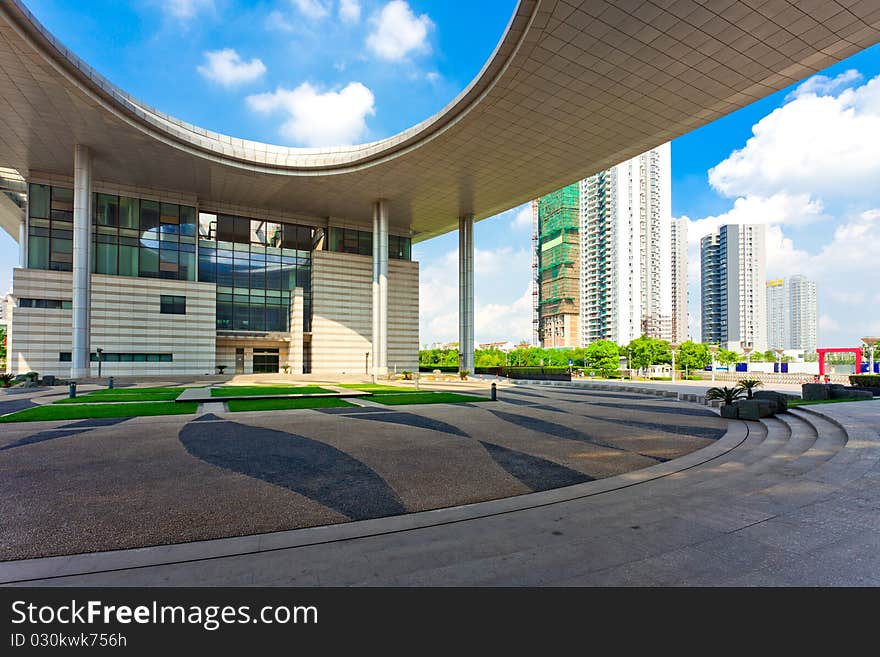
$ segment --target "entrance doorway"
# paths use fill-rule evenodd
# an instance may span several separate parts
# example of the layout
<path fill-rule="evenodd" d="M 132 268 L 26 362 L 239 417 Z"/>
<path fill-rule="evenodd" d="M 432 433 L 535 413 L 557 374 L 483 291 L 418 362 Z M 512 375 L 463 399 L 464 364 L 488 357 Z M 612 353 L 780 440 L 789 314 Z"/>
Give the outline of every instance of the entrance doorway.
<path fill-rule="evenodd" d="M 273 349 L 265 348 L 259 349 L 255 348 L 253 354 L 253 373 L 279 373 L 279 349 Z"/>

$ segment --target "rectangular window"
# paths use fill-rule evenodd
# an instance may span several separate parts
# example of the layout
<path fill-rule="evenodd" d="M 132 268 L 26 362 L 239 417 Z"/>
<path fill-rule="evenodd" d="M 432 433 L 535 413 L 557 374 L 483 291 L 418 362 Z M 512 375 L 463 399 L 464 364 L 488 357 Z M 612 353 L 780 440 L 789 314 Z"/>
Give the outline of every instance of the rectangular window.
<path fill-rule="evenodd" d="M 160 202 L 143 200 L 140 204 L 140 230 L 143 232 L 151 231 L 158 232 L 160 221 Z"/>
<path fill-rule="evenodd" d="M 117 196 L 98 193 L 95 199 L 95 209 L 96 223 L 100 226 L 105 226 L 116 227 L 118 224 L 118 206 L 119 200 Z"/>
<path fill-rule="evenodd" d="M 50 189 L 48 185 L 31 184 L 29 187 L 28 202 L 29 213 L 31 217 L 48 219 L 50 215 Z"/>
<path fill-rule="evenodd" d="M 164 295 L 160 295 L 160 313 L 165 314 L 186 314 L 186 296 Z"/>
<path fill-rule="evenodd" d="M 135 230 L 139 228 L 140 224 L 139 216 L 140 212 L 139 203 L 138 199 L 131 198 L 122 196 L 119 200 L 119 219 L 118 224 L 120 228 Z"/>

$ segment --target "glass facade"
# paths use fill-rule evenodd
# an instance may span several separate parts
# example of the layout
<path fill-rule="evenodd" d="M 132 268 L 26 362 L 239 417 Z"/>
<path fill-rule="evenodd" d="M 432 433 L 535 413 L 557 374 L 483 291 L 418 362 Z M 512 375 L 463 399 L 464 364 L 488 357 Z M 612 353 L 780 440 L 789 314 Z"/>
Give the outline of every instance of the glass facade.
<path fill-rule="evenodd" d="M 195 207 L 98 193 L 93 197 L 93 243 L 91 269 L 93 273 L 195 281 Z M 29 188 L 29 221 L 28 268 L 72 271 L 73 190 L 65 187 L 31 184 Z"/>
<path fill-rule="evenodd" d="M 272 222 L 222 214 L 199 213 L 199 281 L 217 284 L 217 329 L 244 331 L 289 331 L 290 291 L 296 287 L 304 288 L 303 331 L 311 331 L 311 251 L 322 236 L 322 229 L 306 226 Z"/>
<path fill-rule="evenodd" d="M 347 228 L 331 227 L 329 231 L 329 238 L 326 242 L 326 249 L 330 251 L 350 253 L 361 255 L 372 256 L 372 232 Z M 411 239 L 407 237 L 389 235 L 389 259 L 411 260 Z"/>

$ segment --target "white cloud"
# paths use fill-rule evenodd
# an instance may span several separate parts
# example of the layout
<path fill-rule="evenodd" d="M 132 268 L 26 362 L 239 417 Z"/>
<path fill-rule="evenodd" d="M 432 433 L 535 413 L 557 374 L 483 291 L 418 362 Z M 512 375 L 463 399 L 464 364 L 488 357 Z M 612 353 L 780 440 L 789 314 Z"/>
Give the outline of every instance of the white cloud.
<path fill-rule="evenodd" d="M 371 19 L 372 29 L 366 41 L 369 50 L 381 59 L 396 61 L 404 59 L 411 53 L 427 52 L 430 48 L 427 40 L 428 34 L 433 24 L 427 14 L 416 16 L 405 0 L 393 0 L 388 3 Z"/>
<path fill-rule="evenodd" d="M 262 76 L 266 71 L 266 67 L 260 59 L 254 58 L 247 62 L 243 61 L 240 56 L 235 50 L 227 48 L 222 50 L 205 52 L 205 64 L 197 67 L 198 72 L 206 78 L 228 87 L 254 81 Z"/>
<path fill-rule="evenodd" d="M 726 196 L 769 195 L 783 191 L 793 195 L 807 193 L 829 201 L 833 198 L 846 199 L 870 197 L 875 194 L 880 172 L 880 75 L 861 86 L 843 90 L 837 95 L 816 95 L 826 90 L 839 89 L 844 80 L 853 80 L 855 76 L 846 73 L 836 78 L 804 83 L 809 91 L 797 93 L 794 99 L 760 120 L 752 129 L 753 135 L 745 145 L 709 171 L 709 180 L 712 186 Z"/>
<path fill-rule="evenodd" d="M 532 296 L 529 270 L 530 256 L 526 249 L 514 250 L 510 246 L 487 250 L 475 249 L 475 342 L 531 340 Z M 431 261 L 424 263 L 420 273 L 420 329 L 421 343 L 458 340 L 458 250 L 454 249 Z M 511 276 L 515 272 L 523 275 Z"/>
<path fill-rule="evenodd" d="M 319 0 L 291 0 L 293 4 L 303 16 L 309 19 L 316 20 L 326 17 L 329 13 L 327 5 Z"/>
<path fill-rule="evenodd" d="M 273 10 L 267 15 L 265 23 L 267 29 L 285 32 L 295 32 L 296 26 L 291 23 L 283 13 L 277 10 Z"/>
<path fill-rule="evenodd" d="M 824 75 L 816 75 L 811 77 L 801 84 L 785 98 L 789 100 L 810 94 L 819 95 L 827 95 L 848 87 L 864 78 L 858 70 L 850 69 L 832 78 Z"/>
<path fill-rule="evenodd" d="M 425 74 L 425 78 L 429 83 L 434 84 L 440 80 L 441 76 L 438 71 L 431 71 Z"/>
<path fill-rule="evenodd" d="M 199 13 L 204 10 L 214 9 L 214 0 L 163 0 L 162 7 L 167 14 L 176 19 L 184 21 L 194 18 Z"/>
<path fill-rule="evenodd" d="M 340 0 L 339 7 L 339 18 L 345 23 L 356 23 L 359 21 L 361 13 L 361 7 L 358 0 Z"/>
<path fill-rule="evenodd" d="M 281 112 L 288 116 L 281 127 L 281 134 L 298 145 L 313 147 L 354 144 L 367 134 L 366 117 L 375 114 L 374 96 L 370 89 L 358 81 L 350 83 L 340 90 L 322 92 L 306 82 L 291 90 L 278 87 L 275 92 L 252 95 L 246 99 L 248 106 L 256 112 L 265 113 Z"/>
<path fill-rule="evenodd" d="M 514 216 L 510 223 L 510 227 L 514 230 L 521 231 L 530 231 L 533 227 L 533 216 L 531 204 L 527 204 L 522 206 L 521 206 Z"/>

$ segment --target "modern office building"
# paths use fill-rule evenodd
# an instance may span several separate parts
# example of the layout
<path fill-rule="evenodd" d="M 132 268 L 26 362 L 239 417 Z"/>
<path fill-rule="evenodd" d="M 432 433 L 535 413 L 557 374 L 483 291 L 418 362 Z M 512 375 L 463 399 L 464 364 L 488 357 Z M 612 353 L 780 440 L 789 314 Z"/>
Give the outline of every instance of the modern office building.
<path fill-rule="evenodd" d="M 766 261 L 765 228 L 763 224 L 750 225 L 726 225 L 701 239 L 701 287 L 702 343 L 716 344 L 733 351 L 741 351 L 744 346 L 750 346 L 757 351 L 767 350 L 767 323 L 765 275 Z"/>
<path fill-rule="evenodd" d="M 83 377 L 95 371 L 91 363 L 101 349 L 107 373 L 203 373 L 223 364 L 229 372 L 289 366 L 291 372 L 382 372 L 416 366 L 419 265 L 411 261 L 410 244 L 455 230 L 459 233 L 459 340 L 462 369 L 473 371 L 474 323 L 473 224 L 627 160 L 812 74 L 880 40 L 880 22 L 872 4 L 829 0 L 815 19 L 789 0 L 758 8 L 736 0 L 717 13 L 690 3 L 617 7 L 525 0 L 518 3 L 493 55 L 467 87 L 439 112 L 398 134 L 370 143 L 328 148 L 293 148 L 235 138 L 187 123 L 132 98 L 75 55 L 41 25 L 20 0 L 0 2 L 0 166 L 16 171 L 21 181 L 0 176 L 0 189 L 13 192 L 22 204 L 0 202 L 0 226 L 20 242 L 21 258 L 13 278 L 9 367 Z M 656 208 L 634 204 L 628 217 L 644 226 L 630 253 L 650 266 L 638 273 L 632 294 L 643 314 L 623 323 L 662 334 L 669 303 L 653 273 L 664 252 L 654 253 Z M 549 274 L 548 316 L 562 317 L 560 341 L 584 335 L 580 320 L 581 272 L 573 263 Z M 573 227 L 560 230 L 562 252 L 546 254 L 564 264 L 580 241 L 578 206 Z M 655 166 L 650 157 L 633 166 L 633 188 L 649 189 L 654 178 L 636 179 L 634 171 Z"/>
<path fill-rule="evenodd" d="M 788 278 L 768 280 L 766 284 L 766 293 L 768 332 L 767 342 L 770 348 L 779 348 L 809 353 L 816 351 L 818 332 L 818 308 L 816 283 L 801 275 L 796 275 Z"/>
<path fill-rule="evenodd" d="M 540 263 L 538 307 L 540 339 L 543 347 L 582 346 L 603 339 L 625 344 L 642 335 L 666 339 L 672 339 L 672 278 L 671 177 L 670 144 L 665 144 L 539 199 L 535 252 Z"/>
<path fill-rule="evenodd" d="M 672 318 L 671 335 L 674 342 L 682 343 L 689 339 L 688 310 L 688 243 L 687 233 L 688 221 L 687 217 L 673 218 L 671 225 L 672 240 L 671 244 L 672 302 Z"/>

